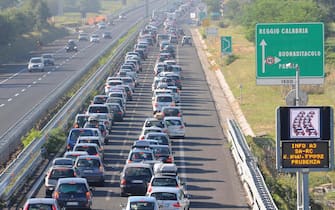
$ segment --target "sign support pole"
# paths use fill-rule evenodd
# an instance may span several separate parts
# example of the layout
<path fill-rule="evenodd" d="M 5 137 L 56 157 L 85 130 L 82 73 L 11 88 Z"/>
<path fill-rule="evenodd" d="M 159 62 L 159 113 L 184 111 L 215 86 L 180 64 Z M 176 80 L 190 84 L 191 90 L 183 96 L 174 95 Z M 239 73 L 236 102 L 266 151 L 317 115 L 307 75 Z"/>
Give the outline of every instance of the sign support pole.
<path fill-rule="evenodd" d="M 302 171 L 298 171 L 296 174 L 297 178 L 297 210 L 309 210 L 309 189 L 308 191 L 309 183 L 309 173 L 308 169 L 306 170 L 303 169 Z M 295 105 L 298 106 L 300 105 L 300 101 L 299 92 L 300 88 L 299 79 L 300 69 L 298 65 L 295 67 L 296 73 L 296 84 L 295 86 L 296 90 L 296 94 Z"/>

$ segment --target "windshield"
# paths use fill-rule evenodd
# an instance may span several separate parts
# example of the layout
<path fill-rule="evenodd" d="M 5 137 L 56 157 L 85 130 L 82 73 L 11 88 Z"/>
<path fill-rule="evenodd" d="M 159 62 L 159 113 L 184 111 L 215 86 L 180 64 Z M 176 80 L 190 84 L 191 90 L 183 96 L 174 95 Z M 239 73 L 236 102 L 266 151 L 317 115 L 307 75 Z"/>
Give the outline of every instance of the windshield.
<path fill-rule="evenodd" d="M 142 201 L 139 201 L 135 202 L 131 202 L 130 205 L 130 210 L 154 210 L 154 203 L 150 202 Z"/>

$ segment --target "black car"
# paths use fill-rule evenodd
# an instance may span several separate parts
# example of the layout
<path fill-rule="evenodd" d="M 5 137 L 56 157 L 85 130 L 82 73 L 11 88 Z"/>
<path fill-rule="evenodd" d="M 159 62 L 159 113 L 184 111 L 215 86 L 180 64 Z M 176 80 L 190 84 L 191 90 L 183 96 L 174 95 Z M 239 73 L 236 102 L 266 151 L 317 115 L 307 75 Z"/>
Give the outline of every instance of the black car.
<path fill-rule="evenodd" d="M 67 43 L 66 47 L 65 45 L 66 52 L 77 52 L 78 50 L 77 45 L 74 40 L 69 40 Z"/>
<path fill-rule="evenodd" d="M 145 195 L 147 191 L 147 187 L 153 175 L 153 173 L 152 169 L 150 165 L 145 163 L 129 163 L 125 165 L 120 177 L 121 196 L 134 195 Z"/>
<path fill-rule="evenodd" d="M 57 201 L 61 208 L 82 209 L 91 209 L 92 204 L 93 196 L 86 179 L 84 178 L 60 178 L 58 181 L 57 185 L 54 192 L 53 191 L 53 196 Z"/>

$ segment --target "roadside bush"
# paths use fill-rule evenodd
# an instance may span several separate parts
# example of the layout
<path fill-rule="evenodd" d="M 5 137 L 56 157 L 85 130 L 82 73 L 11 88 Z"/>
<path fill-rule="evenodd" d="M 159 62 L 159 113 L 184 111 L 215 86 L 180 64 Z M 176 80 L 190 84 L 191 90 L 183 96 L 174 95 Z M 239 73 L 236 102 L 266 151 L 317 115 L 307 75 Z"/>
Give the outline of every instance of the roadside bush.
<path fill-rule="evenodd" d="M 232 63 L 239 58 L 237 57 L 239 56 L 237 56 L 233 54 L 226 56 L 225 59 L 225 63 L 226 65 L 230 65 Z"/>
<path fill-rule="evenodd" d="M 41 137 L 41 132 L 35 129 L 33 129 L 26 135 L 28 136 L 26 136 L 22 139 L 22 143 L 24 147 L 28 146 L 30 143 L 36 139 Z"/>
<path fill-rule="evenodd" d="M 55 129 L 54 129 L 50 132 L 44 145 L 44 147 L 46 150 L 47 154 L 57 153 L 60 149 L 63 145 L 64 147 L 66 137 L 65 132 L 60 129 L 61 128 L 57 128 Z"/>

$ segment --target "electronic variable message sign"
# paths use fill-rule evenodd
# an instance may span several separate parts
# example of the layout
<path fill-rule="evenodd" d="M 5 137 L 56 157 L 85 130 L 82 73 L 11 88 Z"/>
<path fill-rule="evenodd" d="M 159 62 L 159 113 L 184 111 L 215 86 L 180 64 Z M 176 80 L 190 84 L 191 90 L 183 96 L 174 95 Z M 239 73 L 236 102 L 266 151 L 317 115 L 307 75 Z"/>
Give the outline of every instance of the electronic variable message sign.
<path fill-rule="evenodd" d="M 304 106 L 302 107 L 279 107 L 277 110 L 277 153 L 276 157 L 278 170 L 286 172 L 295 172 L 304 168 L 308 168 L 312 171 L 323 171 L 332 169 L 334 160 L 333 125 L 333 109 L 327 106 L 323 107 L 314 107 Z"/>

